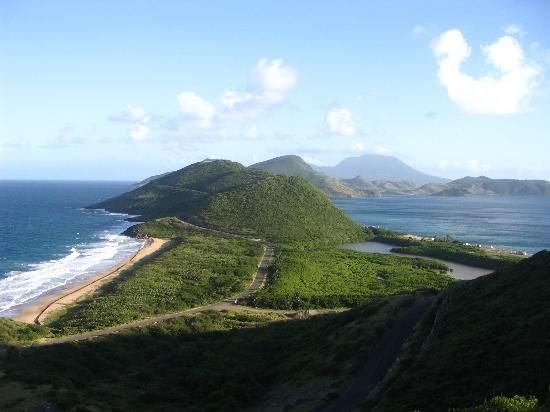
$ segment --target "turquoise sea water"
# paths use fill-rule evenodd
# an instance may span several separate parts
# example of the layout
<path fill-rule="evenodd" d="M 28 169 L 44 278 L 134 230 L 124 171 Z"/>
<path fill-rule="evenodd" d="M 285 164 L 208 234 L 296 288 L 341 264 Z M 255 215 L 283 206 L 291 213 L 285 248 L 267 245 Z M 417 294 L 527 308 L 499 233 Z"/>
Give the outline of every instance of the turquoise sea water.
<path fill-rule="evenodd" d="M 127 215 L 111 213 L 100 210 L 87 210 L 83 207 L 132 189 L 132 183 L 110 182 L 44 182 L 22 181 L 0 181 L 0 316 L 12 314 L 20 306 L 31 302 L 46 292 L 63 287 L 99 272 L 132 255 L 141 247 L 143 243 L 119 234 L 132 224 L 125 221 Z"/>
<path fill-rule="evenodd" d="M 486 245 L 530 252 L 535 252 L 545 249 L 550 249 L 550 197 L 536 196 L 477 196 L 455 197 L 420 196 L 387 196 L 355 199 L 341 198 L 333 198 L 334 204 L 358 222 L 365 225 L 379 226 L 394 230 L 426 236 L 444 236 L 448 234 L 459 240 Z"/>

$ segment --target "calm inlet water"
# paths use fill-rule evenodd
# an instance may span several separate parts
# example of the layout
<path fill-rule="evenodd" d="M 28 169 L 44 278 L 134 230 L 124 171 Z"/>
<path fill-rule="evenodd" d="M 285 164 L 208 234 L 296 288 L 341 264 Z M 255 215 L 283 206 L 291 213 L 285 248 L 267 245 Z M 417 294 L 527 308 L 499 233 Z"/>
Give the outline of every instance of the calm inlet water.
<path fill-rule="evenodd" d="M 30 303 L 46 292 L 62 287 L 97 273 L 130 256 L 142 247 L 142 243 L 119 234 L 132 224 L 125 221 L 127 215 L 111 213 L 99 210 L 86 210 L 82 207 L 132 189 L 131 183 L 109 182 L 56 182 L 0 181 L 0 317 L 12 314 L 23 304 Z"/>
<path fill-rule="evenodd" d="M 536 196 L 475 196 L 457 197 L 417 196 L 390 196 L 355 199 L 341 198 L 333 198 L 334 204 L 358 222 L 365 225 L 379 226 L 394 230 L 426 236 L 444 236 L 448 234 L 459 240 L 485 245 L 534 252 L 550 248 L 550 197 Z"/>
<path fill-rule="evenodd" d="M 363 252 L 388 254 L 390 253 L 401 256 L 410 258 L 411 257 L 417 257 L 437 261 L 446 264 L 451 271 L 447 274 L 457 279 L 464 280 L 469 280 L 494 272 L 492 270 L 474 267 L 452 262 L 435 258 L 402 254 L 390 252 L 392 248 L 397 247 L 394 245 L 390 245 L 377 242 L 363 242 L 359 243 L 343 244 L 341 248 Z"/>

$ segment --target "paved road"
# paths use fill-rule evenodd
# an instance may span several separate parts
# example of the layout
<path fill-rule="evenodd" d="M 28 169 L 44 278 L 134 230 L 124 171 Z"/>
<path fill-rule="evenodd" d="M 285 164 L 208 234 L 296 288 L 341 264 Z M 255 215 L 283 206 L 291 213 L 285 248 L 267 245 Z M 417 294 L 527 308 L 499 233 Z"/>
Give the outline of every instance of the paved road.
<path fill-rule="evenodd" d="M 237 307 L 238 300 L 251 296 L 259 290 L 265 282 L 268 274 L 268 269 L 272 262 L 274 257 L 274 248 L 268 244 L 264 244 L 264 252 L 254 275 L 253 280 L 249 287 L 244 291 L 237 295 L 215 303 L 182 311 L 174 313 L 158 315 L 149 318 L 99 330 L 36 342 L 27 346 L 44 346 L 93 339 L 99 337 L 118 333 L 123 330 L 153 325 L 159 322 L 209 311 L 220 311 L 244 308 L 242 307 Z M 199 226 L 177 219 L 182 223 L 196 228 L 230 236 L 237 238 L 241 238 L 256 241 L 261 241 L 261 239 L 253 239 L 245 236 Z"/>
<path fill-rule="evenodd" d="M 384 377 L 395 360 L 399 356 L 402 347 L 405 341 L 411 334 L 415 326 L 422 317 L 429 310 L 433 300 L 423 301 L 415 304 L 404 313 L 385 334 L 375 347 L 370 350 L 367 361 L 348 387 L 337 400 L 319 410 L 325 412 L 350 412 L 355 410 L 359 402 L 366 400 L 369 394 Z"/>

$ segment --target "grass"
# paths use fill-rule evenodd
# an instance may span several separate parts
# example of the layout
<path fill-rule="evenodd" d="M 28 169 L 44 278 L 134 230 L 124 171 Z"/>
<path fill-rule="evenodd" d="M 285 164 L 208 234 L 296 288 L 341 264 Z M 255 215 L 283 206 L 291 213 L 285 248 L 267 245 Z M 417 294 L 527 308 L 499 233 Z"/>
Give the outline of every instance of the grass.
<path fill-rule="evenodd" d="M 409 348 L 401 357 L 401 367 L 377 401 L 377 411 L 407 411 L 419 409 L 425 411 L 439 411 L 454 407 L 471 407 L 495 396 L 532 395 L 544 401 L 548 396 L 548 385 L 550 381 L 550 353 L 548 346 L 550 337 L 550 252 L 541 252 L 511 267 L 471 281 L 458 283 L 450 287 L 440 302 L 420 324 Z"/>
<path fill-rule="evenodd" d="M 387 296 L 413 292 L 419 289 L 431 289 L 440 290 L 446 287 L 453 279 L 444 274 L 448 268 L 440 263 L 423 259 L 357 252 L 334 248 L 297 250 L 285 249 L 277 256 L 272 273 L 269 277 L 266 287 L 252 298 L 252 303 L 258 306 L 282 309 L 352 307 Z"/>
<path fill-rule="evenodd" d="M 258 235 L 277 243 L 304 242 L 335 244 L 362 239 L 364 235 L 362 228 L 341 211 L 335 207 L 327 196 L 300 177 L 270 176 L 251 186 L 235 191 L 220 193 L 213 197 L 208 205 L 200 214 L 205 223 L 238 232 Z"/>
<path fill-rule="evenodd" d="M 374 240 L 379 242 L 400 246 L 392 249 L 392 252 L 437 258 L 471 266 L 497 270 L 505 268 L 519 262 L 524 259 L 523 257 L 506 253 L 491 253 L 482 248 L 464 244 L 463 242 L 453 240 L 449 241 L 435 240 L 437 241 L 422 241 L 400 237 L 402 234 L 385 230 L 373 229 Z"/>
<path fill-rule="evenodd" d="M 178 235 L 182 237 L 175 240 L 170 248 L 150 259 L 125 272 L 111 282 L 102 287 L 97 293 L 75 305 L 49 324 L 63 334 L 71 334 L 126 323 L 153 315 L 178 311 L 218 301 L 231 296 L 243 290 L 250 284 L 263 251 L 262 245 L 257 242 L 221 236 L 197 229 L 188 228 L 179 228 Z M 153 230 L 166 230 L 170 223 L 157 222 L 145 227 Z"/>
<path fill-rule="evenodd" d="M 221 237 L 232 238 L 229 236 L 223 236 L 223 234 L 216 234 L 211 231 L 184 223 L 176 218 L 169 217 L 154 220 L 144 223 L 135 225 L 126 230 L 123 234 L 134 237 L 139 237 L 146 236 L 165 239 L 184 238 L 193 235 L 207 235 Z"/>
<path fill-rule="evenodd" d="M 275 176 L 266 171 L 245 167 L 237 163 L 223 160 L 196 163 L 180 170 L 161 177 L 130 192 L 91 206 L 112 211 L 141 215 L 144 220 L 174 216 L 232 231 L 264 238 L 274 242 L 309 242 L 336 244 L 364 238 L 363 229 L 340 210 L 336 208 L 325 194 L 301 177 Z"/>
<path fill-rule="evenodd" d="M 350 378 L 368 357 L 369 348 L 380 339 L 396 317 L 415 301 L 415 297 L 404 296 L 357 308 L 347 312 L 319 316 L 301 320 L 289 320 L 277 314 L 238 313 L 207 313 L 160 323 L 154 326 L 129 331 L 92 341 L 9 351 L 3 362 L 5 374 L 0 380 L 0 393 L 14 383 L 25 389 L 19 402 L 27 399 L 41 399 L 41 405 L 50 404 L 62 410 L 162 410 L 211 411 L 261 409 L 285 410 L 290 409 L 312 410 L 336 397 L 347 385 Z M 0 399 L 0 409 L 5 409 L 5 399 Z M 12 398 L 10 405 L 15 408 L 19 405 Z"/>
<path fill-rule="evenodd" d="M 511 397 L 501 396 L 497 396 L 481 405 L 473 407 L 460 409 L 452 409 L 452 412 L 542 412 L 547 409 L 540 406 L 538 400 L 534 397 L 531 396 L 527 397 L 516 395 Z"/>
<path fill-rule="evenodd" d="M 50 328 L 18 322 L 11 319 L 4 318 L 0 318 L 0 345 L 23 343 L 29 342 L 41 338 L 49 336 L 51 333 L 49 329 Z"/>

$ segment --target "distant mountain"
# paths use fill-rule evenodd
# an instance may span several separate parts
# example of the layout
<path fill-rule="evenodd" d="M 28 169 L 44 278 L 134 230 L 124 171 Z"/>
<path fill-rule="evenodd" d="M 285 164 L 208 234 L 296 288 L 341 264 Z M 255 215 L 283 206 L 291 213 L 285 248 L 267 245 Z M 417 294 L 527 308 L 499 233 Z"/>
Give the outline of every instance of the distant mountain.
<path fill-rule="evenodd" d="M 342 179 L 342 182 L 351 187 L 359 189 L 373 196 L 392 195 L 408 195 L 415 194 L 415 190 L 417 189 L 417 185 L 413 182 L 401 181 L 391 181 L 381 180 L 369 181 L 360 176 L 357 176 L 352 179 Z"/>
<path fill-rule="evenodd" d="M 440 196 L 486 195 L 537 195 L 550 196 L 550 182 L 542 180 L 525 180 L 503 179 L 492 179 L 484 176 L 472 177 L 469 176 L 447 183 L 442 190 L 433 194 Z"/>
<path fill-rule="evenodd" d="M 548 348 L 550 331 L 550 252 L 542 251 L 532 257 L 506 269 L 470 281 L 458 282 L 445 290 L 429 312 L 417 326 L 415 332 L 392 373 L 379 388 L 377 399 L 365 409 L 382 412 L 407 411 L 447 411 L 453 408 L 462 408 L 481 403 L 498 395 L 536 395 L 543 403 L 548 397 L 548 383 L 550 379 L 550 352 Z M 519 408 L 480 408 L 475 411 L 518 410 L 534 410 Z"/>
<path fill-rule="evenodd" d="M 350 179 L 359 176 L 368 181 L 380 180 L 391 181 L 406 181 L 421 185 L 429 183 L 445 183 L 450 180 L 426 174 L 414 169 L 395 157 L 372 154 L 366 154 L 361 156 L 346 158 L 333 167 L 317 166 L 313 166 L 314 169 L 333 177 L 343 179 Z"/>
<path fill-rule="evenodd" d="M 337 179 L 328 176 L 316 171 L 300 157 L 295 155 L 285 155 L 251 165 L 249 168 L 266 170 L 274 174 L 289 176 L 297 176 L 305 179 L 324 192 L 328 195 L 334 197 L 342 196 L 353 197 L 367 196 L 370 194 L 357 187 L 352 187 Z"/>
<path fill-rule="evenodd" d="M 359 237 L 362 232 L 361 227 L 333 205 L 329 198 L 301 177 L 276 176 L 266 171 L 254 168 L 247 168 L 238 163 L 225 160 L 205 160 L 155 179 L 144 185 L 114 198 L 89 206 L 89 208 L 101 208 L 111 211 L 140 215 L 140 220 L 150 220 L 156 218 L 174 216 L 201 223 L 252 235 L 259 235 L 271 240 L 298 241 L 317 241 L 325 243 L 339 243 Z"/>

